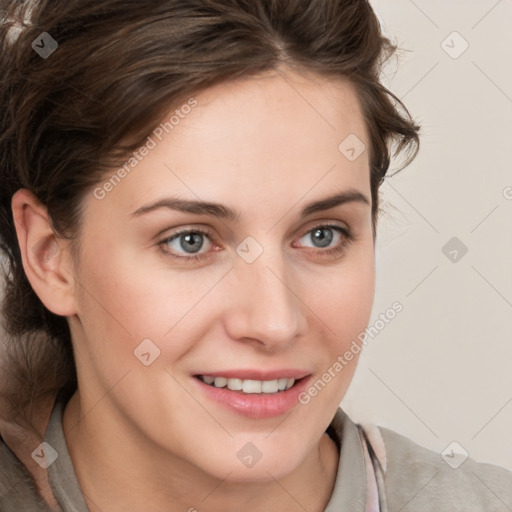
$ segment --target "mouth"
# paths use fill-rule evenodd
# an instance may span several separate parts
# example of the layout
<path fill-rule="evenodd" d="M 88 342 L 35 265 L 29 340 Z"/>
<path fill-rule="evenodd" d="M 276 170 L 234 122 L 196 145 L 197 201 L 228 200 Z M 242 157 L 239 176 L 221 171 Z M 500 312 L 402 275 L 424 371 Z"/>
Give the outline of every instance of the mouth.
<path fill-rule="evenodd" d="M 209 373 L 192 375 L 203 396 L 214 404 L 218 404 L 226 410 L 249 418 L 256 419 L 275 417 L 288 412 L 300 404 L 299 397 L 303 393 L 312 377 L 312 373 L 290 370 L 276 372 L 240 371 L 231 371 L 213 374 Z"/>
<path fill-rule="evenodd" d="M 244 394 L 277 394 L 288 390 L 297 384 L 302 378 L 297 379 L 293 378 L 282 377 L 277 379 L 267 380 L 246 379 L 236 378 L 230 378 L 222 376 L 202 375 L 196 375 L 195 377 L 211 387 L 222 389 L 228 389 L 234 392 L 238 392 Z"/>

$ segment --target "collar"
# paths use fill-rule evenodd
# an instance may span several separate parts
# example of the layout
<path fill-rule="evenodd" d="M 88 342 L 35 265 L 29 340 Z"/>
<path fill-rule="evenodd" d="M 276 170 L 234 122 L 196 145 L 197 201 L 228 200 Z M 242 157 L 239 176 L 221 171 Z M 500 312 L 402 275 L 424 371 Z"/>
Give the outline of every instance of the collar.
<path fill-rule="evenodd" d="M 324 512 L 366 512 L 367 494 L 367 478 L 365 456 L 358 427 L 341 408 L 338 408 L 330 425 L 330 431 L 337 437 L 336 441 L 340 448 L 338 469 L 333 492 Z"/>
<path fill-rule="evenodd" d="M 63 512 L 88 512 L 89 510 L 85 501 L 76 476 L 66 442 L 63 429 L 62 418 L 65 403 L 61 401 L 57 401 L 53 410 L 45 436 L 45 441 L 49 443 L 56 452 L 58 456 L 54 463 L 48 467 L 48 474 L 51 488 L 60 505 Z"/>
<path fill-rule="evenodd" d="M 333 492 L 324 512 L 367 512 L 367 498 L 369 491 L 367 479 L 372 473 L 368 471 L 370 465 L 368 457 L 365 453 L 365 443 L 361 436 L 360 430 L 341 408 L 338 408 L 328 428 L 340 450 L 338 468 Z M 51 487 L 54 494 L 61 506 L 63 512 L 89 512 L 77 479 L 66 443 L 62 426 L 63 402 L 57 400 L 45 436 L 45 441 L 49 443 L 58 455 L 54 463 L 49 466 L 48 473 Z"/>

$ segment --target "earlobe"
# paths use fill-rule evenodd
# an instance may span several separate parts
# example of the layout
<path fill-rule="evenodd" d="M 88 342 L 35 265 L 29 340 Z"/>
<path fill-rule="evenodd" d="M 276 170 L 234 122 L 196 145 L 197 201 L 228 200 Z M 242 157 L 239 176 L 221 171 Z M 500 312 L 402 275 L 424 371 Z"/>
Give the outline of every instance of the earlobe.
<path fill-rule="evenodd" d="M 55 314 L 63 316 L 73 316 L 76 312 L 74 290 L 74 280 L 71 267 L 68 246 L 63 239 L 57 237 L 52 229 L 49 216 L 46 207 L 27 189 L 20 189 L 13 196 L 11 206 L 24 270 L 31 285 L 35 292 L 46 307 Z"/>

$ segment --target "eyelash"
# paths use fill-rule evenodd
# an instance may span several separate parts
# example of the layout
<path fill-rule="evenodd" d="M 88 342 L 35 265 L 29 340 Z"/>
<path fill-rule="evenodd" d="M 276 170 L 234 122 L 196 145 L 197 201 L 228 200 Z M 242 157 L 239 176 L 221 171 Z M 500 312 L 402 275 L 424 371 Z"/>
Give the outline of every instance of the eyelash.
<path fill-rule="evenodd" d="M 201 234 L 207 236 L 213 244 L 214 241 L 209 232 L 199 228 L 187 229 L 177 232 L 163 240 L 158 244 L 164 255 L 174 260 L 179 260 L 187 262 L 198 261 L 208 258 L 210 256 L 208 253 L 194 254 L 187 256 L 181 256 L 169 251 L 165 247 L 166 244 L 178 238 L 182 235 L 191 234 Z M 330 249 L 314 251 L 329 257 L 333 257 L 340 254 L 345 251 L 348 245 L 353 242 L 353 237 L 349 230 L 336 225 L 326 224 L 318 224 L 310 229 L 299 238 L 301 238 L 319 228 L 327 228 L 335 230 L 342 235 L 342 239 L 338 246 Z"/>

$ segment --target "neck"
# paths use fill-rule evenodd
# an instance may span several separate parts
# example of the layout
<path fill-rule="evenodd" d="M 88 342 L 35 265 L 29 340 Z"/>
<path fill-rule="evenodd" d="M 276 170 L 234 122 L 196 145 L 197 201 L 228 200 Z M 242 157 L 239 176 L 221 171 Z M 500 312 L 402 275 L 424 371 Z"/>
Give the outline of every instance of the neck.
<path fill-rule="evenodd" d="M 280 480 L 270 478 L 263 482 L 231 482 L 228 478 L 220 479 L 206 473 L 196 466 L 163 450 L 144 438 L 143 434 L 118 423 L 112 418 L 96 414 L 82 415 L 79 395 L 75 394 L 64 409 L 63 424 L 66 441 L 81 490 L 90 512 L 137 510 L 152 512 L 164 510 L 190 512 L 236 512 L 242 509 L 248 512 L 262 512 L 270 509 L 291 512 L 302 511 L 323 512 L 333 491 L 338 465 L 338 450 L 333 440 L 325 433 L 300 465 Z"/>

